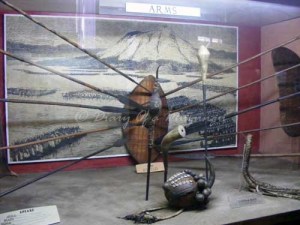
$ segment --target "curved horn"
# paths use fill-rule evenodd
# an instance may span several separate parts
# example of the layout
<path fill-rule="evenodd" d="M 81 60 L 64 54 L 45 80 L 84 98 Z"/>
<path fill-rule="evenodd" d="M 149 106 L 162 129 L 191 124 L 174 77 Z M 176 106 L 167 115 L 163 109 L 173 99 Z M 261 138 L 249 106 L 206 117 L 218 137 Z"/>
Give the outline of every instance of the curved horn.
<path fill-rule="evenodd" d="M 186 133 L 184 126 L 181 125 L 176 128 L 172 130 L 167 134 L 164 137 L 161 143 L 161 149 L 163 156 L 164 165 L 165 169 L 164 177 L 164 181 L 165 183 L 167 179 L 168 169 L 168 151 L 171 144 L 175 141 L 181 138 L 185 137 Z"/>

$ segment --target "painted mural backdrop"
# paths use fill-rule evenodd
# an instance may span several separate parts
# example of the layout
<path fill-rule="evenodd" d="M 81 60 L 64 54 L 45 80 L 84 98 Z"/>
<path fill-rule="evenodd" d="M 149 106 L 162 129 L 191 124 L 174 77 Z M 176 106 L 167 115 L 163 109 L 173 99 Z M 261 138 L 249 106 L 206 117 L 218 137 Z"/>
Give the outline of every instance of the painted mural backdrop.
<path fill-rule="evenodd" d="M 120 70 L 139 82 L 146 76 L 150 74 L 154 75 L 157 67 L 161 65 L 159 72 L 159 81 L 164 91 L 167 92 L 200 77 L 197 55 L 198 50 L 201 45 L 205 45 L 210 53 L 208 68 L 208 73 L 214 73 L 237 62 L 237 28 L 196 24 L 160 23 L 147 21 L 99 19 L 91 18 L 38 16 L 38 20 L 80 44 Z M 6 39 L 6 50 L 40 64 L 63 72 L 83 81 L 116 94 L 126 95 L 136 86 L 132 83 L 108 68 L 23 17 L 15 15 L 7 15 L 5 19 Z M 9 103 L 7 107 L 8 139 L 10 145 L 93 129 L 119 124 L 120 117 L 115 114 L 90 109 L 68 108 L 56 106 L 14 104 Z M 6 62 L 6 97 L 11 98 L 78 103 L 101 106 L 123 106 L 117 100 L 50 73 L 7 57 Z M 91 134 L 75 138 L 54 141 L 17 150 L 10 152 L 10 162 L 27 162 L 39 160 L 55 160 L 80 157 L 104 147 L 121 136 L 121 129 L 116 129 L 105 132 Z M 210 124 L 207 131 L 211 134 L 236 132 L 236 119 L 223 120 L 222 116 L 236 110 L 237 95 L 233 93 L 209 102 L 208 109 Z M 234 69 L 207 80 L 207 96 L 210 97 L 235 88 L 237 84 L 237 71 Z M 202 100 L 202 88 L 200 83 L 168 96 L 168 105 L 172 110 Z M 188 124 L 196 121 L 203 120 L 203 110 L 201 106 L 176 113 L 170 115 L 170 130 L 178 124 Z M 230 136 L 209 141 L 210 147 L 236 146 L 235 136 Z M 116 148 L 103 153 L 98 157 L 121 155 L 127 154 L 125 148 Z M 195 149 L 203 146 L 203 141 L 186 144 L 177 148 L 181 150 Z M 186 139 L 198 138 L 204 131 L 200 130 Z"/>

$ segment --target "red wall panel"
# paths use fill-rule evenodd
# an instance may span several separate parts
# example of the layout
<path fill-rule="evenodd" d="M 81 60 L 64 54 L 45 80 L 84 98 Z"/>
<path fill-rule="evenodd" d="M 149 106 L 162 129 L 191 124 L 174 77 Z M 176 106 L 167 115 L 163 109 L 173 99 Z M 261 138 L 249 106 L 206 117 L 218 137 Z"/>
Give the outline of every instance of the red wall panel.
<path fill-rule="evenodd" d="M 260 43 L 260 28 L 254 27 L 241 27 L 239 34 L 239 45 L 240 49 L 239 54 L 239 60 L 240 62 L 249 58 L 259 53 L 261 48 Z M 244 64 L 239 67 L 239 86 L 247 84 L 257 80 L 261 78 L 260 61 L 260 57 L 259 57 Z M 259 83 L 240 90 L 239 93 L 239 110 L 245 109 L 252 106 L 260 104 L 260 83 Z M 239 115 L 238 120 L 238 130 L 241 131 L 253 129 L 260 127 L 260 109 L 258 109 Z M 259 144 L 259 137 L 258 133 L 254 133 L 254 138 L 253 136 L 254 143 L 253 150 L 258 152 Z M 242 151 L 244 142 L 245 139 L 240 135 L 238 146 L 238 149 Z"/>
<path fill-rule="evenodd" d="M 261 40 L 262 50 L 265 51 L 295 37 L 299 36 L 300 18 L 295 19 L 273 24 L 262 27 L 262 36 Z M 283 129 L 275 129 L 267 132 L 262 132 L 260 139 L 260 151 L 263 153 L 300 153 L 300 137 L 291 137 L 286 134 Z M 281 125 L 280 116 L 280 104 L 276 103 L 264 108 L 261 111 L 261 127 L 269 127 Z M 279 91 L 276 77 L 274 78 L 262 83 L 261 100 L 263 102 L 279 98 Z M 268 54 L 261 58 L 261 63 L 263 74 L 262 76 L 265 77 L 276 72 L 275 71 L 273 66 L 271 54 Z M 285 46 L 300 56 L 300 39 Z M 300 164 L 300 158 L 295 157 L 290 161 Z"/>

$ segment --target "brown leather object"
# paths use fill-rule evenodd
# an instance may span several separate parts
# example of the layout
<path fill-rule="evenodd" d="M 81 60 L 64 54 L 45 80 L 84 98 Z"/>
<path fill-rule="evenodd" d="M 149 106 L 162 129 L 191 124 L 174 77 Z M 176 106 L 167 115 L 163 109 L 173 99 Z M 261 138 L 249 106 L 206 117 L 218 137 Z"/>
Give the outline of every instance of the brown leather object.
<path fill-rule="evenodd" d="M 125 146 L 130 155 L 139 163 L 146 163 L 148 158 L 148 144 L 150 143 L 149 136 L 150 136 L 148 128 L 147 128 L 142 125 L 137 126 L 126 126 L 123 130 L 123 136 L 128 139 L 128 140 Z M 162 108 L 154 125 L 154 140 L 158 145 L 157 140 L 162 140 L 163 136 L 168 132 L 168 123 L 169 125 L 168 117 L 169 111 L 166 97 L 161 97 L 162 104 Z M 138 103 L 147 107 L 147 103 L 150 101 L 151 93 L 149 93 L 144 89 L 138 86 L 127 96 L 132 100 Z M 153 92 L 156 80 L 154 76 L 150 75 L 143 79 L 140 83 L 142 86 L 146 87 L 149 91 Z M 143 123 L 143 119 L 145 119 L 145 115 L 141 113 L 139 115 L 130 118 L 129 123 Z M 151 161 L 154 161 L 158 157 L 159 153 L 159 149 L 154 146 L 152 152 Z M 163 91 L 159 84 L 157 84 L 159 88 L 160 97 L 164 95 Z"/>
<path fill-rule="evenodd" d="M 282 97 L 298 92 L 300 92 L 300 66 L 282 73 L 277 76 L 277 82 L 279 90 L 279 96 Z M 299 122 L 300 120 L 300 94 L 299 96 L 290 98 L 280 101 L 280 120 L 282 125 Z M 272 55 L 273 65 L 276 72 L 283 70 L 296 65 L 300 63 L 300 58 L 296 53 L 289 49 L 284 47 L 280 47 L 272 51 Z M 284 127 L 283 129 L 288 136 L 295 137 L 300 136 L 300 125 L 296 126 Z"/>

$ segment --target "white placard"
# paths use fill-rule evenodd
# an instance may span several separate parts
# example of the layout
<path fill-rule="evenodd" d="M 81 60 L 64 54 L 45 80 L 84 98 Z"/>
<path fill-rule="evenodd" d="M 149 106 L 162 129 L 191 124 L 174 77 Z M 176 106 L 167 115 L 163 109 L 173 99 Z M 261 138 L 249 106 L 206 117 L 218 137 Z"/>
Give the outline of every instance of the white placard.
<path fill-rule="evenodd" d="M 258 204 L 262 204 L 265 202 L 262 195 L 256 194 L 244 194 L 240 195 L 236 195 L 228 197 L 229 204 L 231 208 L 237 208 L 254 205 Z"/>
<path fill-rule="evenodd" d="M 144 3 L 126 3 L 126 12 L 135 13 L 142 13 L 153 14 L 168 15 L 183 16 L 200 17 L 201 15 L 201 10 L 200 8 L 192 7 L 188 7 L 169 5 L 148 4 Z"/>
<path fill-rule="evenodd" d="M 60 222 L 60 220 L 57 208 L 54 204 L 53 206 L 46 206 L 42 207 L 28 208 L 0 214 L 0 225 L 48 225 L 55 224 Z"/>

